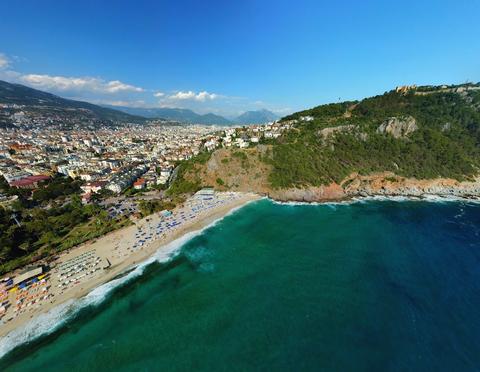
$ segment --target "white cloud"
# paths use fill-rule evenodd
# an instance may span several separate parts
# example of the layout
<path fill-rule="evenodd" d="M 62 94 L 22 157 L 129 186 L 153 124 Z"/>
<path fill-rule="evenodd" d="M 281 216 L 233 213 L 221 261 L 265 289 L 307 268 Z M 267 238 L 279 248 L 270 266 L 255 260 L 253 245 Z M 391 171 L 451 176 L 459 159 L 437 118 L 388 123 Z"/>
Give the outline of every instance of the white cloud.
<path fill-rule="evenodd" d="M 113 94 L 121 92 L 144 92 L 143 88 L 138 87 L 124 83 L 118 80 L 108 81 L 99 78 L 87 77 L 75 77 L 53 76 L 42 74 L 26 74 L 19 77 L 22 82 L 40 89 L 51 89 L 59 91 L 86 91 L 107 94 Z"/>
<path fill-rule="evenodd" d="M 218 96 L 217 94 L 211 93 L 204 91 L 197 93 L 190 91 L 182 92 L 184 91 L 180 91 L 172 95 L 168 96 L 168 99 L 173 100 L 194 100 L 200 102 L 204 102 L 208 100 L 213 100 L 217 98 Z"/>
<path fill-rule="evenodd" d="M 5 55 L 6 54 L 0 53 L 0 69 L 6 69 L 10 64 L 10 59 Z"/>
<path fill-rule="evenodd" d="M 196 95 L 195 99 L 202 102 L 208 100 L 213 100 L 217 98 L 217 94 L 211 93 L 205 92 L 207 91 L 202 91 Z"/>
<path fill-rule="evenodd" d="M 170 98 L 168 99 L 177 100 L 189 100 L 194 98 L 195 97 L 195 93 L 193 91 L 183 92 L 181 91 L 177 93 L 168 97 Z"/>
<path fill-rule="evenodd" d="M 0 80 L 23 84 L 42 90 L 50 91 L 61 96 L 88 102 L 117 106 L 140 107 L 146 108 L 153 107 L 167 107 L 188 108 L 200 113 L 213 112 L 227 116 L 246 111 L 261 108 L 266 108 L 280 115 L 291 112 L 290 108 L 280 107 L 260 101 L 253 101 L 246 97 L 229 96 L 203 91 L 163 91 L 146 89 L 125 83 L 119 80 L 107 80 L 100 77 L 73 77 L 57 75 L 39 74 L 31 73 L 27 74 L 16 71 L 11 67 L 17 62 L 26 60 L 24 58 L 0 53 Z"/>
<path fill-rule="evenodd" d="M 127 84 L 121 82 L 121 81 L 116 80 L 114 81 L 109 81 L 106 85 L 106 91 L 111 93 L 115 93 L 124 91 L 133 92 L 143 92 L 144 90 L 143 88 L 137 87 Z"/>

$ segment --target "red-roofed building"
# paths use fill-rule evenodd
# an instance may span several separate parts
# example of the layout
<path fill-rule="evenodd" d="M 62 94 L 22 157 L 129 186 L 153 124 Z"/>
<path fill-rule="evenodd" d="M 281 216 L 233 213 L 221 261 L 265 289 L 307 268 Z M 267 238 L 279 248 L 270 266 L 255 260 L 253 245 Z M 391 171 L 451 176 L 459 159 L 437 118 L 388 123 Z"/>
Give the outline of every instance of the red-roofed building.
<path fill-rule="evenodd" d="M 15 143 L 10 146 L 10 150 L 11 149 L 18 152 L 31 150 L 32 148 L 32 146 L 28 144 L 23 144 Z"/>
<path fill-rule="evenodd" d="M 28 188 L 30 189 L 37 188 L 39 183 L 43 181 L 49 180 L 50 178 L 49 176 L 41 175 L 36 175 L 34 176 L 30 176 L 23 178 L 19 180 L 13 181 L 9 184 L 11 187 L 22 188 Z"/>
<path fill-rule="evenodd" d="M 135 183 L 134 181 L 133 187 L 134 185 L 134 189 L 140 190 L 141 189 L 145 189 L 146 185 L 146 180 L 142 178 L 139 178 Z"/>

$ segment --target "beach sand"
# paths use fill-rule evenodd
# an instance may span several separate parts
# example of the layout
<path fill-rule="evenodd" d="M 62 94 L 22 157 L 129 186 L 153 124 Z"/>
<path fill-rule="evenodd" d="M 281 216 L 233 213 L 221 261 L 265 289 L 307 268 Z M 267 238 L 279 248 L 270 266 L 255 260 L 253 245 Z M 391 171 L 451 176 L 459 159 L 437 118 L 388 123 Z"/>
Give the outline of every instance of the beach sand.
<path fill-rule="evenodd" d="M 158 213 L 138 221 L 133 225 L 111 233 L 92 242 L 88 242 L 62 254 L 53 264 L 47 283 L 41 283 L 49 287 L 48 298 L 30 306 L 25 306 L 19 313 L 14 313 L 15 301 L 11 300 L 13 305 L 3 318 L 4 323 L 0 325 L 0 337 L 4 337 L 13 330 L 24 325 L 39 315 L 72 299 L 77 299 L 86 295 L 95 288 L 129 270 L 146 260 L 155 253 L 162 254 L 162 247 L 190 232 L 198 231 L 224 216 L 233 209 L 237 208 L 251 201 L 259 199 L 258 195 L 250 193 L 216 193 L 214 201 L 200 202 L 214 205 L 201 211 L 192 212 L 192 206 L 196 207 L 199 202 L 190 198 L 184 205 L 174 210 L 170 220 L 195 213 L 195 216 L 158 237 L 154 233 L 161 222 L 165 221 L 165 217 Z M 78 258 L 89 254 L 97 260 L 96 271 L 70 283 L 70 285 L 60 287 L 66 279 L 60 279 L 61 267 Z M 138 236 L 143 233 L 145 237 L 151 235 L 151 241 L 139 247 Z M 109 268 L 104 269 L 107 263 L 107 259 L 110 264 Z M 165 251 L 166 256 L 171 253 Z M 133 249 L 136 243 L 137 248 Z"/>

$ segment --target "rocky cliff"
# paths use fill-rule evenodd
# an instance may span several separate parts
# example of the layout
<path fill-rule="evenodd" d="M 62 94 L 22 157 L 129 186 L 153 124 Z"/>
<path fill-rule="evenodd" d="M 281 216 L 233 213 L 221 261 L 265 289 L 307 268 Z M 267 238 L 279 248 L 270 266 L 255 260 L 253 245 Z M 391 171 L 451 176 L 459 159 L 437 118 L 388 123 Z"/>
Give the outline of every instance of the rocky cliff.
<path fill-rule="evenodd" d="M 199 176 L 202 186 L 213 186 L 219 190 L 228 190 L 246 192 L 255 192 L 279 201 L 291 201 L 312 202 L 333 201 L 343 200 L 355 197 L 380 196 L 393 196 L 420 197 L 428 195 L 436 195 L 444 197 L 480 198 L 480 176 L 464 182 L 446 178 L 426 179 L 420 180 L 398 176 L 391 172 L 385 172 L 373 174 L 366 176 L 353 173 L 339 183 L 333 183 L 323 186 L 309 186 L 280 189 L 272 188 L 268 178 L 271 171 L 271 166 L 261 159 L 270 156 L 271 147 L 261 145 L 254 148 L 243 150 L 233 149 L 229 150 L 221 149 L 214 152 L 206 164 L 198 164 L 193 173 L 186 174 L 186 179 L 193 180 Z"/>
<path fill-rule="evenodd" d="M 420 197 L 428 195 L 436 195 L 446 197 L 460 197 L 467 198 L 480 197 L 480 176 L 470 181 L 465 181 L 461 182 L 456 180 L 440 178 L 429 180 L 418 180 L 410 178 L 399 177 L 389 173 L 367 176 L 354 176 L 343 183 L 346 196 L 370 196 L 374 195 L 389 196 L 397 196 Z"/>
<path fill-rule="evenodd" d="M 333 183 L 331 185 L 315 187 L 297 188 L 271 190 L 266 194 L 271 198 L 280 201 L 284 201 L 319 202 L 324 201 L 341 200 L 347 198 L 348 196 L 340 185 Z"/>
<path fill-rule="evenodd" d="M 416 180 L 416 179 L 400 177 L 387 172 L 379 174 L 367 176 L 362 176 L 354 174 L 344 180 L 340 185 L 333 183 L 327 186 L 298 188 L 275 190 L 268 192 L 267 195 L 275 200 L 284 201 L 319 202 L 334 201 L 343 200 L 356 197 L 385 196 L 424 197 L 433 195 L 443 197 L 474 198 L 480 198 L 480 177 L 475 178 L 474 180 L 461 182 L 451 179 Z"/>
<path fill-rule="evenodd" d="M 394 117 L 390 118 L 385 121 L 378 127 L 377 132 L 382 134 L 384 133 L 389 134 L 395 138 L 401 138 L 406 137 L 418 129 L 418 126 L 415 119 L 411 116 L 406 116 L 402 117 Z"/>

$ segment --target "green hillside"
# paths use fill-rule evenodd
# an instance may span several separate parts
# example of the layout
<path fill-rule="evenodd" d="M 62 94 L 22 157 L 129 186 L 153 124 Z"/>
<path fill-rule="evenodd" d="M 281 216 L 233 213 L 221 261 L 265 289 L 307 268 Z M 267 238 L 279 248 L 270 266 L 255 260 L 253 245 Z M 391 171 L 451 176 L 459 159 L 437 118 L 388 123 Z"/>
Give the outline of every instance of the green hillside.
<path fill-rule="evenodd" d="M 323 105 L 282 118 L 283 123 L 293 122 L 293 128 L 274 142 L 273 155 L 270 160 L 273 170 L 269 178 L 273 187 L 284 187 L 327 184 L 333 181 L 339 182 L 352 172 L 363 174 L 382 171 L 391 171 L 402 176 L 424 179 L 446 177 L 462 180 L 477 174 L 480 161 L 480 85 L 469 84 L 460 86 L 444 87 L 421 87 L 401 92 L 393 91 L 357 102 L 347 102 Z M 383 123 L 387 123 L 390 118 L 394 129 L 413 122 L 416 129 L 411 133 L 395 138 L 392 134 L 378 129 Z"/>

